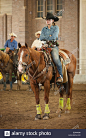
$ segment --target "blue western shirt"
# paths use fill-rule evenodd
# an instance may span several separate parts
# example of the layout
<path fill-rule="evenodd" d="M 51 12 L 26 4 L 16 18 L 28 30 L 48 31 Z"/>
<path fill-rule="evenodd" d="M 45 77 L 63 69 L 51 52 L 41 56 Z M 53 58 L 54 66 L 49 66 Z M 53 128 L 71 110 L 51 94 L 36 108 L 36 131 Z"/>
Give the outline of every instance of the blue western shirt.
<path fill-rule="evenodd" d="M 51 40 L 49 41 L 54 40 L 58 40 L 59 27 L 56 25 L 55 26 L 51 26 L 50 29 L 48 27 L 44 27 L 41 32 L 40 38 L 41 42 L 43 40 Z M 51 36 L 50 37 L 50 35 L 51 35 Z"/>
<path fill-rule="evenodd" d="M 9 46 L 10 50 L 14 50 L 14 48 L 17 49 L 17 41 L 15 40 L 12 41 L 12 43 L 10 39 L 8 39 L 5 44 L 4 46 L 5 50 L 7 46 L 8 48 Z"/>

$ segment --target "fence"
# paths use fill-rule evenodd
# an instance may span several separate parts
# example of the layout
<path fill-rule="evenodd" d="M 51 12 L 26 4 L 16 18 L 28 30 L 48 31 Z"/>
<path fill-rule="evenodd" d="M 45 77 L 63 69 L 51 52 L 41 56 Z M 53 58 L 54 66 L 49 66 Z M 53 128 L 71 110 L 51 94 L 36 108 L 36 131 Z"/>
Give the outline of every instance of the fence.
<path fill-rule="evenodd" d="M 82 83 L 86 84 L 86 59 L 83 59 L 77 58 L 76 72 L 76 74 L 74 78 L 74 83 L 79 83 L 84 84 Z"/>

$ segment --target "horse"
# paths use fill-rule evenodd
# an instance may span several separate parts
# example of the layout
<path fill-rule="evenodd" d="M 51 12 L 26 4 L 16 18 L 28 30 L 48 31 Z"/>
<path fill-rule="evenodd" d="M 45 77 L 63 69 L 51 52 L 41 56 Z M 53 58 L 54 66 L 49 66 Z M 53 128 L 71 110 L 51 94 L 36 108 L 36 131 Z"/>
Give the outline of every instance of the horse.
<path fill-rule="evenodd" d="M 6 90 L 6 73 L 9 73 L 9 78 L 10 86 L 10 90 L 12 90 L 12 74 L 13 72 L 16 77 L 17 75 L 17 80 L 21 80 L 20 79 L 17 74 L 17 69 L 15 65 L 12 60 L 8 54 L 0 50 L 0 70 L 3 76 L 3 84 L 4 82 L 3 90 Z M 17 83 L 17 90 L 19 88 L 20 90 L 20 85 L 21 84 Z M 12 54 L 13 56 L 13 51 Z"/>
<path fill-rule="evenodd" d="M 35 120 L 37 120 L 41 119 L 41 115 L 42 113 L 40 104 L 39 93 L 39 83 L 41 83 L 44 87 L 44 95 L 45 105 L 45 109 L 43 117 L 43 119 L 47 119 L 51 118 L 49 116 L 50 111 L 48 103 L 49 101 L 50 84 L 50 82 L 53 77 L 53 69 L 52 65 L 47 66 L 45 60 L 45 55 L 43 51 L 37 51 L 30 48 L 29 48 L 27 44 L 24 45 L 26 46 L 21 46 L 21 47 L 18 53 L 18 58 L 19 62 L 18 65 L 18 69 L 20 73 L 24 73 L 27 67 L 28 69 L 28 73 L 30 80 L 30 84 L 33 91 L 35 95 L 36 105 L 37 115 L 36 113 Z M 72 93 L 73 79 L 75 74 L 76 66 L 76 59 L 74 55 L 68 51 L 64 49 L 62 50 L 67 54 L 71 61 L 66 67 L 67 69 L 68 80 L 68 84 L 67 95 L 66 110 L 70 110 L 71 109 L 72 99 Z M 62 111 L 64 106 L 63 99 L 63 93 L 60 93 L 59 104 L 59 110 Z"/>

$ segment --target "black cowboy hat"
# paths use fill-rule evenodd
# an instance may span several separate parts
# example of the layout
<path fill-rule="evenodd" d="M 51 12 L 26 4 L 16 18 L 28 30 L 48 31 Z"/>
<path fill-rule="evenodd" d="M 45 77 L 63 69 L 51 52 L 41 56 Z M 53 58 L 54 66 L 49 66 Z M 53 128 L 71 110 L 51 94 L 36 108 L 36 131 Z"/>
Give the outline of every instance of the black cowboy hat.
<path fill-rule="evenodd" d="M 53 15 L 53 14 L 48 12 L 46 18 L 41 17 L 46 20 L 51 19 L 55 20 L 53 21 L 55 22 L 59 20 L 59 18 L 58 17 Z"/>

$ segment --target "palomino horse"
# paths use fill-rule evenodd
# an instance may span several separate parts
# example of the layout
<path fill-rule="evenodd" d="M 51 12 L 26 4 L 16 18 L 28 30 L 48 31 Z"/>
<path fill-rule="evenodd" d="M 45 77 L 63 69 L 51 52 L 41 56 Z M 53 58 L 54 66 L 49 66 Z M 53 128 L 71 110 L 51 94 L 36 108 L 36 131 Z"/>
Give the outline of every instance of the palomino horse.
<path fill-rule="evenodd" d="M 49 100 L 50 84 L 50 82 L 52 78 L 52 74 L 53 70 L 52 65 L 49 65 L 47 68 L 45 60 L 45 56 L 44 52 L 40 51 L 41 52 L 32 49 L 30 48 L 26 45 L 25 46 L 21 46 L 21 47 L 18 53 L 19 62 L 18 69 L 20 73 L 24 73 L 26 68 L 30 69 L 28 70 L 28 74 L 30 78 L 30 84 L 33 91 L 35 95 L 36 103 L 37 116 L 36 114 L 35 119 L 36 120 L 41 119 L 41 113 L 42 113 L 40 104 L 39 93 L 39 83 L 41 83 L 44 87 L 44 95 L 45 105 L 45 109 L 43 119 L 47 119 L 49 118 L 49 114 L 50 112 L 48 104 Z M 75 74 L 76 66 L 76 60 L 75 56 L 68 51 L 66 50 L 62 50 L 65 52 L 66 52 L 69 57 L 71 61 L 67 66 L 68 80 L 68 89 L 67 98 L 66 109 L 69 110 L 71 109 L 70 100 L 71 99 L 72 101 L 72 90 L 73 82 L 73 78 Z M 64 94 L 60 93 L 59 105 L 59 109 L 62 110 L 63 108 L 63 95 Z"/>
<path fill-rule="evenodd" d="M 16 74 L 14 75 L 17 76 L 17 81 L 18 80 L 20 79 L 17 75 L 17 67 L 16 69 L 15 65 L 12 60 L 11 60 L 9 55 L 0 50 L 0 70 L 3 76 L 4 85 L 3 89 L 6 90 L 6 73 L 9 73 L 10 89 L 11 91 L 12 89 L 12 73 Z M 17 89 L 20 88 L 20 84 L 18 84 Z"/>

